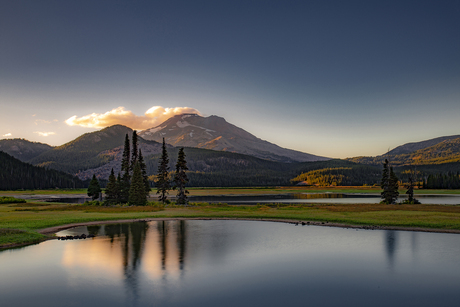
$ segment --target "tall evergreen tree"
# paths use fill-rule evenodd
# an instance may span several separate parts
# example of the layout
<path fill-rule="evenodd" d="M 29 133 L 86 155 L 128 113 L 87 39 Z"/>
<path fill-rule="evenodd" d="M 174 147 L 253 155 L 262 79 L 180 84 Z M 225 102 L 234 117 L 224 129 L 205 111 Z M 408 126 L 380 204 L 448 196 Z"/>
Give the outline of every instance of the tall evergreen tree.
<path fill-rule="evenodd" d="M 144 183 L 139 162 L 137 162 L 134 167 L 131 185 L 130 184 L 129 197 L 129 204 L 138 206 L 145 205 L 147 202 L 147 198 L 146 196 Z"/>
<path fill-rule="evenodd" d="M 122 203 L 126 203 L 127 202 L 129 197 L 130 181 L 130 146 L 128 134 L 126 134 L 125 139 L 123 155 L 122 160 L 122 165 L 121 170 L 123 174 L 122 173 L 122 178 L 120 188 L 120 199 Z"/>
<path fill-rule="evenodd" d="M 390 204 L 395 204 L 398 198 L 399 194 L 399 180 L 393 170 L 393 167 L 390 167 L 389 186 L 389 190 L 390 192 L 388 200 Z"/>
<path fill-rule="evenodd" d="M 393 170 L 393 168 L 389 166 L 389 162 L 386 158 L 383 165 L 381 184 L 381 188 L 384 190 L 381 193 L 382 203 L 391 204 L 395 204 L 399 195 L 399 190 L 398 192 L 399 185 L 399 181 L 396 175 Z"/>
<path fill-rule="evenodd" d="M 118 173 L 117 179 L 116 184 L 117 182 L 117 188 L 116 203 L 122 203 L 121 194 L 122 181 L 120 173 Z"/>
<path fill-rule="evenodd" d="M 113 168 L 112 167 L 111 172 L 111 173 L 108 179 L 108 181 L 105 192 L 106 198 L 105 197 L 106 201 L 110 204 L 113 204 L 117 202 L 118 194 L 118 185 L 116 177 L 115 177 Z"/>
<path fill-rule="evenodd" d="M 136 130 L 134 130 L 132 136 L 132 151 L 131 149 L 132 154 L 131 158 L 130 171 L 132 172 L 137 161 L 138 157 L 138 138 Z"/>
<path fill-rule="evenodd" d="M 93 176 L 89 184 L 87 192 L 87 195 L 93 199 L 91 200 L 95 200 L 98 199 L 101 192 L 101 189 L 98 181 L 94 173 Z"/>
<path fill-rule="evenodd" d="M 163 137 L 162 150 L 162 154 L 160 158 L 159 163 L 157 179 L 156 185 L 157 187 L 157 194 L 160 194 L 159 200 L 164 204 L 166 202 L 167 198 L 168 191 L 172 188 L 171 187 L 168 175 L 169 165 L 169 161 L 167 152 L 164 138 Z"/>
<path fill-rule="evenodd" d="M 406 187 L 407 189 L 406 194 L 408 195 L 408 199 L 403 203 L 414 204 L 420 204 L 420 202 L 416 199 L 414 197 L 414 173 L 416 173 L 411 170 L 410 171 L 408 180 L 408 184 Z"/>
<path fill-rule="evenodd" d="M 387 203 L 388 199 L 389 191 L 389 163 L 387 159 L 385 159 L 383 166 L 381 183 L 380 185 L 383 191 L 381 193 L 382 202 Z"/>
<path fill-rule="evenodd" d="M 187 195 L 189 193 L 185 188 L 186 183 L 188 182 L 188 178 L 186 172 L 188 169 L 185 158 L 184 148 L 180 148 L 178 153 L 178 157 L 176 165 L 176 170 L 174 178 L 174 182 L 175 184 L 174 189 L 178 188 L 177 200 L 177 204 L 188 204 L 188 200 Z"/>
<path fill-rule="evenodd" d="M 139 153 L 138 158 L 139 165 L 141 169 L 141 173 L 142 175 L 145 188 L 146 197 L 148 198 L 149 197 L 149 193 L 151 190 L 147 174 L 147 167 L 144 161 L 142 154 L 141 149 L 139 149 Z"/>

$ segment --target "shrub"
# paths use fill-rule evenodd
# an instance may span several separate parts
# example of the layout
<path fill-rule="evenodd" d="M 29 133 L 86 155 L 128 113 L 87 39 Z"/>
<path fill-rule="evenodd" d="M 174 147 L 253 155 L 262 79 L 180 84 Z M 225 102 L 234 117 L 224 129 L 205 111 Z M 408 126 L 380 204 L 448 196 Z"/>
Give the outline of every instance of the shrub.
<path fill-rule="evenodd" d="M 0 204 L 9 204 L 22 203 L 26 203 L 26 200 L 13 197 L 0 197 Z"/>

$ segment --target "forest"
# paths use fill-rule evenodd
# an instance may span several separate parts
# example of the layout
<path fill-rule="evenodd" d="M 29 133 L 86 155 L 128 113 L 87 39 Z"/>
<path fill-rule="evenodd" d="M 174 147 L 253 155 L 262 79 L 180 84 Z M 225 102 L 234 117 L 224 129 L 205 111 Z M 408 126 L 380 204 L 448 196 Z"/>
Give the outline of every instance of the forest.
<path fill-rule="evenodd" d="M 53 189 L 57 187 L 60 188 L 84 188 L 88 185 L 74 176 L 63 172 L 36 166 L 23 162 L 1 151 L 0 152 L 0 190 L 34 189 Z"/>

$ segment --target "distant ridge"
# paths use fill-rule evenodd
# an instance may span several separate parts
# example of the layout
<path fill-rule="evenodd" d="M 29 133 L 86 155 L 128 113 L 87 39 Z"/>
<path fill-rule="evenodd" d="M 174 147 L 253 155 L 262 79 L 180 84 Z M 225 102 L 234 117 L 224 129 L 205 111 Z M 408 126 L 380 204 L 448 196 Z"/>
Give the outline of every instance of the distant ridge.
<path fill-rule="evenodd" d="M 115 125 L 93 132 L 84 134 L 72 141 L 60 146 L 54 148 L 32 159 L 30 162 L 35 165 L 47 167 L 67 172 L 73 174 L 90 169 L 94 169 L 108 164 L 121 158 L 122 151 L 126 133 L 131 139 L 133 131 L 132 129 L 122 125 Z M 156 153 L 160 152 L 161 144 L 153 141 L 146 141 L 139 137 L 139 143 L 144 155 Z M 118 163 L 112 163 L 115 171 L 120 167 Z M 82 179 L 88 179 L 84 176 L 78 176 Z M 110 172 L 110 167 L 107 171 L 107 177 Z"/>
<path fill-rule="evenodd" d="M 427 165 L 438 164 L 455 163 L 460 162 L 460 136 L 451 136 L 447 137 L 441 137 L 417 143 L 409 143 L 398 147 L 386 154 L 374 157 L 359 157 L 349 158 L 348 160 L 358 163 L 378 165 L 383 163 L 384 160 L 388 158 L 393 166 L 416 165 Z M 412 150 L 416 148 L 421 148 L 413 151 Z"/>
<path fill-rule="evenodd" d="M 213 115 L 208 117 L 204 117 L 194 114 L 182 114 L 170 118 L 163 123 L 155 127 L 142 131 L 139 135 L 145 139 L 161 142 L 164 137 L 167 143 L 176 146 L 192 147 L 239 153 L 249 155 L 263 159 L 281 162 L 305 162 L 329 160 L 329 158 L 314 155 L 302 152 L 284 148 L 258 138 L 244 130 L 234 125 L 227 122 L 224 118 Z"/>
<path fill-rule="evenodd" d="M 53 147 L 47 144 L 37 142 L 33 142 L 23 139 L 16 138 L 12 139 L 4 139 L 0 140 L 0 150 L 20 160 L 20 161 L 27 162 L 39 155 L 52 149 Z"/>
<path fill-rule="evenodd" d="M 414 152 L 418 150 L 427 148 L 433 146 L 442 142 L 446 140 L 451 140 L 460 138 L 460 135 L 454 135 L 450 136 L 447 136 L 439 137 L 423 141 L 417 142 L 406 143 L 406 144 L 399 146 L 388 152 L 388 154 L 393 155 L 407 154 L 410 153 Z"/>

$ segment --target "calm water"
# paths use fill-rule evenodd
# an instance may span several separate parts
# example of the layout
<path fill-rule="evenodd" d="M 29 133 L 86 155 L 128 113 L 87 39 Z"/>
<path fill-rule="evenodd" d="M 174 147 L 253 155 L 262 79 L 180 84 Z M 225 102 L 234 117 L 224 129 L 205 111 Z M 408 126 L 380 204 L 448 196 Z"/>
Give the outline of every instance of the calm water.
<path fill-rule="evenodd" d="M 100 236 L 93 239 L 69 241 L 49 241 L 19 249 L 0 252 L 0 306 L 289 306 L 294 304 L 320 306 L 458 306 L 460 299 L 460 235 L 376 230 L 357 230 L 312 226 L 297 226 L 282 223 L 242 221 L 167 221 L 84 227 L 64 231 L 59 235 L 96 233 Z"/>
<path fill-rule="evenodd" d="M 269 204 L 278 203 L 341 203 L 345 204 L 368 203 L 373 203 L 377 204 L 381 201 L 380 194 L 362 194 L 352 193 L 348 194 L 336 193 L 287 193 L 289 194 L 269 195 L 256 195 L 234 196 L 200 196 L 190 197 L 190 200 L 194 202 L 210 202 L 219 203 L 219 202 L 238 205 L 243 204 L 265 203 Z M 460 204 L 460 195 L 416 195 L 415 198 L 419 200 L 422 204 L 442 204 L 455 205 Z M 400 202 L 407 198 L 406 195 L 400 195 L 398 201 Z"/>

